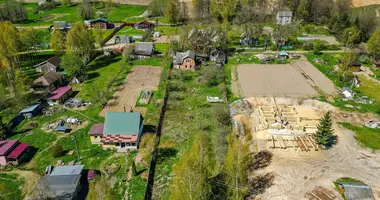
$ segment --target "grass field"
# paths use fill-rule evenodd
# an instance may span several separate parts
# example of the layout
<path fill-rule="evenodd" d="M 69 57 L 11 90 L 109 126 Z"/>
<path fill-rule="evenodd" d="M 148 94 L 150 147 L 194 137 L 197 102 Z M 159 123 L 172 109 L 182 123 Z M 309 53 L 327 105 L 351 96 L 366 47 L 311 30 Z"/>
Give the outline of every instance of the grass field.
<path fill-rule="evenodd" d="M 182 154 L 188 151 L 191 146 L 195 134 L 201 132 L 208 135 L 212 138 L 213 144 L 217 150 L 219 155 L 224 153 L 216 146 L 222 147 L 224 145 L 217 142 L 218 138 L 223 140 L 224 136 L 219 135 L 218 128 L 220 128 L 218 121 L 213 115 L 217 106 L 224 108 L 224 104 L 209 104 L 206 99 L 207 96 L 217 96 L 222 97 L 223 93 L 221 85 L 209 85 L 204 81 L 204 77 L 200 71 L 192 72 L 184 72 L 173 69 L 168 85 L 170 93 L 163 128 L 159 150 L 159 158 L 156 169 L 154 191 L 156 199 L 168 199 L 170 192 L 171 175 L 173 166 L 178 162 Z"/>
<path fill-rule="evenodd" d="M 24 180 L 19 176 L 17 174 L 9 173 L 0 173 L 0 199 L 13 200 L 18 200 L 23 199 L 24 195 L 22 188 L 19 188 L 21 187 L 19 186 L 24 184 Z"/>
<path fill-rule="evenodd" d="M 108 84 L 114 79 L 116 78 L 116 85 L 122 81 L 125 76 L 127 72 L 127 67 L 125 64 L 125 60 L 121 56 L 117 57 L 107 57 L 98 59 L 91 62 L 88 67 L 89 68 L 88 73 L 88 79 L 81 84 L 74 84 L 74 90 L 80 91 L 76 97 L 81 98 L 86 101 L 99 101 L 101 98 L 101 96 L 108 96 L 112 95 L 112 88 L 110 89 Z"/>
<path fill-rule="evenodd" d="M 380 149 L 380 129 L 372 129 L 367 127 L 361 126 L 353 126 L 352 124 L 348 123 L 341 123 L 342 126 L 346 128 L 355 132 L 355 137 L 361 146 L 370 148 L 371 149 L 376 150 Z"/>
<path fill-rule="evenodd" d="M 50 10 L 42 10 L 37 13 L 34 12 L 38 4 L 35 3 L 28 3 L 23 5 L 27 10 L 28 19 L 26 23 L 19 25 L 36 26 L 40 26 L 45 25 L 43 26 L 51 25 L 53 21 L 66 21 L 71 23 L 83 21 L 82 20 L 79 15 L 78 10 L 79 5 L 73 5 L 68 7 L 64 6 L 58 6 Z M 110 10 L 106 12 L 105 8 L 95 8 L 95 13 L 99 11 L 103 12 L 104 16 L 108 18 L 110 22 L 121 22 L 131 17 L 141 15 L 147 8 L 146 6 L 132 5 L 115 5 L 114 7 L 110 8 Z M 96 16 L 93 17 L 96 18 Z"/>

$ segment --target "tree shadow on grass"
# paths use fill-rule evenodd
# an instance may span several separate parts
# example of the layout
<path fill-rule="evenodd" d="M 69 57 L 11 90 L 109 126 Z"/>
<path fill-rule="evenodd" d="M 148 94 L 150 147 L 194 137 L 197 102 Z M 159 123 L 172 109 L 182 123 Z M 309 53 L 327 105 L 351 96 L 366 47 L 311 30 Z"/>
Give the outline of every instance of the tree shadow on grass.
<path fill-rule="evenodd" d="M 179 152 L 176 149 L 172 148 L 159 148 L 158 151 L 157 164 L 163 163 L 164 162 L 172 157 L 177 156 L 175 155 Z"/>
<path fill-rule="evenodd" d="M 87 80 L 90 80 L 96 78 L 100 76 L 100 73 L 96 72 L 91 72 L 93 73 L 88 73 L 87 78 Z"/>
<path fill-rule="evenodd" d="M 107 66 L 113 63 L 118 62 L 122 59 L 120 57 L 112 56 L 106 56 L 96 60 L 88 66 L 88 71 L 93 71 Z"/>

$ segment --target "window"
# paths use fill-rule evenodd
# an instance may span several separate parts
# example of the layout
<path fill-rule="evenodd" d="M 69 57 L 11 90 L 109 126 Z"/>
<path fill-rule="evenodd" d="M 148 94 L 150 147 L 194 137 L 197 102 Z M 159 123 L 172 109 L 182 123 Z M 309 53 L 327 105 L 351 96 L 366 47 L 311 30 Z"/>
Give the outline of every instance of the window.
<path fill-rule="evenodd" d="M 116 146 L 120 146 L 120 143 L 116 143 Z"/>
<path fill-rule="evenodd" d="M 97 137 L 99 136 L 94 136 L 95 139 L 99 138 Z"/>
<path fill-rule="evenodd" d="M 192 61 L 188 59 L 187 58 L 186 63 L 190 63 Z"/>
<path fill-rule="evenodd" d="M 136 143 L 132 143 L 132 146 L 136 146 Z"/>

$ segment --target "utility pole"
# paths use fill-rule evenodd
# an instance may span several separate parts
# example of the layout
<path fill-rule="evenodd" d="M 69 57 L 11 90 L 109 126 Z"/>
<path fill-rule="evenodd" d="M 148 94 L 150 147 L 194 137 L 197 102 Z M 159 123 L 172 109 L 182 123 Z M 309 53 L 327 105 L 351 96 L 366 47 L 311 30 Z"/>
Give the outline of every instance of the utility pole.
<path fill-rule="evenodd" d="M 73 136 L 73 138 L 76 148 L 77 154 L 77 158 L 79 162 L 80 160 L 80 154 L 79 149 L 77 143 L 76 136 Z"/>

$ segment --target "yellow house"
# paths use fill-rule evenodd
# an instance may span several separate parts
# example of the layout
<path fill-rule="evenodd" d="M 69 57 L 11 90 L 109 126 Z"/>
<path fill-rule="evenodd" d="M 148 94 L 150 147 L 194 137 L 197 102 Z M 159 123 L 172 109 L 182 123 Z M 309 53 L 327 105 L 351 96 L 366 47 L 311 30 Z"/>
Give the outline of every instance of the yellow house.
<path fill-rule="evenodd" d="M 138 146 L 141 138 L 143 127 L 143 119 L 140 113 L 136 112 L 107 112 L 105 118 L 105 124 L 94 124 L 88 134 L 89 134 L 92 144 L 100 145 L 103 149 L 114 148 L 121 152 L 123 152 L 128 149 L 136 149 Z"/>

